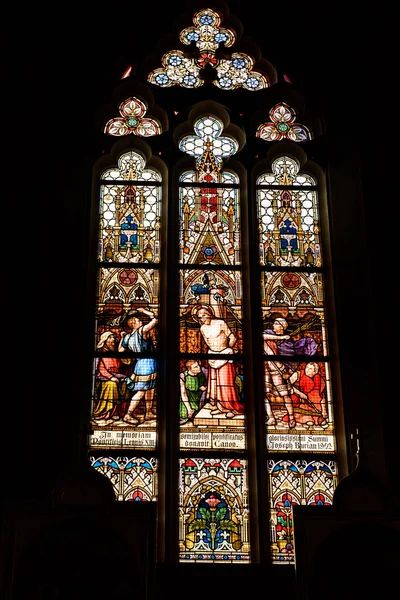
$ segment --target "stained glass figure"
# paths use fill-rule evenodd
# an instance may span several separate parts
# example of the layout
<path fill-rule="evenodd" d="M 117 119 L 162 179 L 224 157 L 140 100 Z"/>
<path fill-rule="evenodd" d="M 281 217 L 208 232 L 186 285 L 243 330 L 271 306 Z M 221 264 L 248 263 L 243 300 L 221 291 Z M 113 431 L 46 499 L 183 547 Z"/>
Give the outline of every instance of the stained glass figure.
<path fill-rule="evenodd" d="M 101 335 L 97 347 L 97 349 L 103 354 L 96 359 L 94 368 L 95 372 L 94 400 L 93 409 L 93 423 L 95 427 L 103 427 L 112 425 L 114 421 L 121 421 L 127 411 L 130 397 L 129 390 L 127 386 L 127 382 L 131 371 L 128 367 L 127 362 L 113 355 L 117 352 L 118 347 L 116 334 L 111 330 L 106 330 Z"/>
<path fill-rule="evenodd" d="M 333 501 L 333 494 L 337 484 L 337 464 L 333 461 L 314 460 L 310 462 L 301 460 L 293 462 L 288 460 L 275 461 L 271 459 L 268 463 L 269 488 L 271 492 L 270 501 L 270 530 L 272 563 L 277 564 L 290 564 L 295 562 L 295 556 L 293 522 L 293 505 L 331 505 Z"/>
<path fill-rule="evenodd" d="M 242 352 L 242 283 L 240 271 L 214 270 L 198 270 L 186 269 L 181 271 L 180 278 L 180 351 L 195 353 L 226 353 L 228 346 L 236 352 Z M 219 343 L 215 344 L 210 333 L 203 335 L 205 319 L 212 322 L 214 331 L 220 330 Z M 222 333 L 226 334 L 223 340 L 226 346 L 222 342 Z"/>
<path fill-rule="evenodd" d="M 104 129 L 105 133 L 112 136 L 125 136 L 131 134 L 143 137 L 148 137 L 158 135 L 162 132 L 160 123 L 155 119 L 144 116 L 147 111 L 147 105 L 142 101 L 135 97 L 130 97 L 120 104 L 119 109 L 121 117 L 116 117 L 109 120 Z"/>
<path fill-rule="evenodd" d="M 188 88 L 196 88 L 202 86 L 207 79 L 221 89 L 228 90 L 242 88 L 252 91 L 260 90 L 269 87 L 269 80 L 267 75 L 254 70 L 254 59 L 245 53 L 237 52 L 232 53 L 230 57 L 218 57 L 217 52 L 221 45 L 229 49 L 236 41 L 236 36 L 233 30 L 221 27 L 221 18 L 214 10 L 206 8 L 195 13 L 193 19 L 194 25 L 183 30 L 180 34 L 180 41 L 186 45 L 195 45 L 198 51 L 192 56 L 179 50 L 172 50 L 162 56 L 162 67 L 154 70 L 148 76 L 148 81 L 161 87 L 168 87 L 177 85 Z M 211 70 L 207 76 L 205 72 L 207 68 Z"/>
<path fill-rule="evenodd" d="M 180 562 L 220 562 L 231 563 L 240 561 L 246 563 L 250 561 L 249 517 L 247 471 L 247 461 L 240 458 L 193 458 L 180 459 L 179 496 L 180 500 L 179 509 L 179 545 L 180 549 L 179 558 Z"/>
<path fill-rule="evenodd" d="M 264 354 L 279 354 L 284 356 L 303 355 L 327 355 L 327 337 L 325 319 L 323 284 L 323 274 L 318 272 L 284 271 L 262 271 L 261 276 L 261 283 Z"/>
<path fill-rule="evenodd" d="M 93 430 L 89 437 L 89 448 L 96 448 L 155 448 L 157 444 L 157 424 L 156 415 L 157 395 L 156 391 L 157 367 L 157 360 L 147 357 L 130 359 L 115 357 L 110 357 L 105 355 L 96 357 L 94 364 L 94 373 L 92 415 L 91 425 Z M 107 345 L 112 337 L 109 332 L 105 332 L 100 341 L 100 351 L 105 338 Z"/>
<path fill-rule="evenodd" d="M 256 132 L 256 136 L 266 141 L 279 141 L 285 138 L 297 142 L 303 142 L 312 139 L 311 131 L 305 126 L 294 122 L 296 117 L 296 111 L 287 104 L 282 101 L 271 109 L 269 114 L 272 122 L 268 122 L 260 124 Z"/>
<path fill-rule="evenodd" d="M 321 267 L 322 261 L 319 234 L 320 229 L 316 193 L 316 182 L 311 176 L 301 174 L 297 163 L 294 159 L 284 156 L 274 161 L 272 168 L 272 173 L 263 174 L 257 181 L 258 189 L 258 217 L 260 236 L 260 243 L 259 252 L 261 265 L 272 266 Z"/>
<path fill-rule="evenodd" d="M 100 205 L 100 228 L 98 257 L 99 261 L 118 262 L 160 262 L 160 256 L 161 189 L 160 185 L 161 177 L 155 170 L 145 168 L 145 160 L 141 154 L 131 151 L 120 157 L 116 168 L 107 170 L 103 173 L 102 178 Z"/>
<path fill-rule="evenodd" d="M 264 364 L 264 381 L 267 437 L 267 448 L 272 451 L 299 452 L 332 452 L 336 451 L 333 417 L 331 383 L 328 363 L 312 361 L 267 360 Z"/>
<path fill-rule="evenodd" d="M 180 398 L 180 425 L 188 423 L 193 423 L 195 417 L 204 406 L 206 398 L 208 369 L 202 366 L 202 361 L 194 359 L 189 359 L 185 361 L 181 361 L 181 369 L 179 378 Z"/>
<path fill-rule="evenodd" d="M 159 273 L 157 269 L 125 268 L 100 268 L 98 272 L 98 288 L 97 295 L 95 356 L 93 371 L 93 380 L 92 423 L 93 433 L 90 437 L 90 447 L 99 448 L 111 446 L 118 447 L 156 447 L 157 362 L 155 354 L 158 341 L 158 287 Z M 146 430 L 146 435 L 133 432 Z"/>
<path fill-rule="evenodd" d="M 151 502 L 157 500 L 158 486 L 158 462 L 156 458 L 133 457 L 129 458 L 126 456 L 115 458 L 105 456 L 99 457 L 90 456 L 90 460 L 91 466 L 111 481 L 117 501 Z"/>
<path fill-rule="evenodd" d="M 180 360 L 179 390 L 180 444 L 182 449 L 200 450 L 205 449 L 233 450 L 238 449 L 244 450 L 246 446 L 245 431 L 245 405 L 242 361 L 218 358 L 204 360 L 198 359 L 184 359 Z"/>

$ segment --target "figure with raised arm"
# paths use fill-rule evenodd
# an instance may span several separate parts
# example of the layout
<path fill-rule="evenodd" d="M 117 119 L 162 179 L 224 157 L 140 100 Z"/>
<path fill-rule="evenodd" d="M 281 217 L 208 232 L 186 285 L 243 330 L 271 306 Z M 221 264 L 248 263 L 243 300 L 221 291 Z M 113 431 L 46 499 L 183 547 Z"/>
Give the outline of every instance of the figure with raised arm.
<path fill-rule="evenodd" d="M 156 415 L 153 411 L 153 403 L 156 384 L 157 372 L 157 366 L 156 359 L 151 357 L 136 357 L 133 373 L 127 383 L 129 389 L 134 392 L 126 414 L 123 419 L 126 422 L 132 424 L 138 424 L 139 420 L 135 417 L 133 413 L 141 400 L 145 398 L 145 421 L 154 419 Z M 126 324 L 131 329 L 131 333 L 121 332 L 121 339 L 119 347 L 119 351 L 143 352 L 150 353 L 154 352 L 154 346 L 153 341 L 150 335 L 150 331 L 157 325 L 158 321 L 153 312 L 143 307 L 140 307 L 135 310 L 129 311 L 126 317 Z M 144 315 L 148 316 L 148 321 L 144 324 L 142 317 Z"/>
<path fill-rule="evenodd" d="M 276 420 L 270 401 L 273 396 L 277 396 L 281 397 L 287 412 L 289 428 L 294 428 L 296 424 L 291 393 L 291 386 L 290 378 L 293 373 L 293 369 L 291 363 L 287 363 L 277 360 L 267 360 L 264 364 L 265 393 L 266 397 L 265 401 L 267 417 L 267 425 L 276 425 Z M 283 318 L 275 318 L 271 329 L 267 329 L 263 332 L 264 346 L 264 353 L 271 356 L 281 355 L 284 356 L 292 356 L 296 354 L 306 354 L 310 355 L 315 354 L 317 347 L 316 341 L 311 337 L 303 337 L 294 342 L 291 336 L 285 333 L 288 326 L 287 321 Z"/>

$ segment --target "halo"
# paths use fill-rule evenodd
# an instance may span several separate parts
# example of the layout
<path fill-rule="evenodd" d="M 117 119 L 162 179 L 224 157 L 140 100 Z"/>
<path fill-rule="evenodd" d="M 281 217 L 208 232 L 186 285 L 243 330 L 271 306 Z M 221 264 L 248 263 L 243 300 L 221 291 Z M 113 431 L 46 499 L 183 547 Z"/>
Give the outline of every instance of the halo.
<path fill-rule="evenodd" d="M 195 305 L 191 310 L 191 314 L 195 321 L 198 322 L 198 319 L 197 314 L 200 309 L 205 309 L 212 314 L 213 317 L 215 317 L 215 313 L 214 310 L 211 305 Z"/>

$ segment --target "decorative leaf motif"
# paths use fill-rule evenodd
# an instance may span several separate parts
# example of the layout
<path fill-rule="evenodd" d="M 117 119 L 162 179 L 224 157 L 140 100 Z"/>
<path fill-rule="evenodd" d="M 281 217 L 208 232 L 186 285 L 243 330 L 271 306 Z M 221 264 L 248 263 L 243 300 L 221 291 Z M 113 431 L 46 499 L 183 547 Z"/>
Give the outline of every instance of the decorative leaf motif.
<path fill-rule="evenodd" d="M 210 517 L 210 510 L 204 507 L 201 507 L 199 510 L 200 513 L 204 520 L 205 519 L 209 519 Z"/>
<path fill-rule="evenodd" d="M 215 514 L 215 519 L 218 521 L 220 521 L 226 516 L 227 510 L 225 507 L 222 507 L 218 509 Z"/>
<path fill-rule="evenodd" d="M 198 531 L 204 529 L 208 529 L 208 526 L 206 520 L 201 519 L 197 519 L 188 524 L 188 532 Z"/>
<path fill-rule="evenodd" d="M 131 116 L 142 117 L 146 111 L 146 107 L 143 103 L 132 97 L 132 98 L 124 102 L 120 110 L 121 114 L 125 114 L 127 116 Z"/>
<path fill-rule="evenodd" d="M 280 135 L 277 131 L 275 127 L 272 123 L 270 124 L 266 123 L 263 127 L 259 129 L 258 136 L 265 140 L 269 141 L 273 141 L 277 139 Z"/>
<path fill-rule="evenodd" d="M 308 138 L 308 134 L 306 129 L 302 125 L 294 124 L 290 130 L 288 134 L 289 138 L 295 141 L 306 141 Z"/>
<path fill-rule="evenodd" d="M 128 129 L 126 125 L 123 120 L 124 119 L 118 118 L 116 118 L 109 122 L 108 126 L 107 127 L 107 132 L 109 135 L 118 136 L 126 135 L 128 133 Z"/>
<path fill-rule="evenodd" d="M 230 520 L 221 520 L 220 524 L 219 525 L 220 529 L 233 532 L 235 533 L 239 533 L 239 527 L 237 524 Z"/>

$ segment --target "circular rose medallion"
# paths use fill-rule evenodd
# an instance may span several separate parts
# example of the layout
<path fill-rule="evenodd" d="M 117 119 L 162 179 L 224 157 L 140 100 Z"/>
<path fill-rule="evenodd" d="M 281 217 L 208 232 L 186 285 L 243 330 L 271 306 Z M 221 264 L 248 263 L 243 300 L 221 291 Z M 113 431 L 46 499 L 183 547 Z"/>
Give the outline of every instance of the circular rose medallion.
<path fill-rule="evenodd" d="M 283 276 L 282 280 L 283 284 L 286 288 L 292 289 L 297 288 L 300 284 L 300 279 L 296 274 L 292 273 L 288 273 Z"/>
<path fill-rule="evenodd" d="M 137 278 L 137 276 L 134 270 L 128 269 L 124 269 L 118 274 L 118 278 L 121 284 L 125 286 L 127 286 L 131 285 L 136 282 Z"/>

